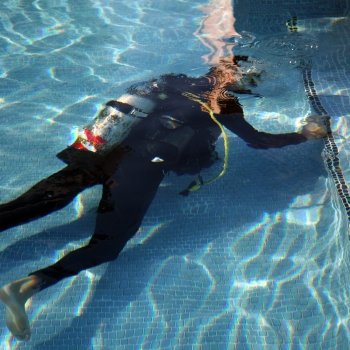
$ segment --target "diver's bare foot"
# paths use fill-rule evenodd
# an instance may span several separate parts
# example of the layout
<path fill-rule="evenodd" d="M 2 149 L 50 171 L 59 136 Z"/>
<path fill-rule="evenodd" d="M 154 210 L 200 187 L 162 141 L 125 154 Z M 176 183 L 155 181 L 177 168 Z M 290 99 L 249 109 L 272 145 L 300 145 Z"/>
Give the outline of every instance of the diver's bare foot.
<path fill-rule="evenodd" d="M 0 299 L 5 305 L 6 309 L 6 313 L 5 317 L 7 326 L 13 335 L 19 340 L 29 340 L 31 334 L 29 322 L 25 309 L 25 304 L 28 299 L 39 290 L 39 279 L 35 276 L 30 276 L 23 279 L 15 281 L 4 286 L 0 290 Z"/>

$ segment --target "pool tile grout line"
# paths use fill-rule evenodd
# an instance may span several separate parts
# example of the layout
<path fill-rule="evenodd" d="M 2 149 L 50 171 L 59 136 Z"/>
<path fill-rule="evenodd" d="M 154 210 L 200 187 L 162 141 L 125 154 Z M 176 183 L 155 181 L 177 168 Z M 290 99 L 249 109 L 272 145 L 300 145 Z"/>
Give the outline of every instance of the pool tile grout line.
<path fill-rule="evenodd" d="M 323 138 L 325 146 L 323 153 L 323 157 L 327 168 L 335 183 L 336 189 L 339 196 L 346 210 L 348 221 L 350 224 L 350 200 L 349 189 L 346 183 L 340 164 L 338 155 L 339 153 L 338 148 L 335 142 L 330 123 L 331 118 L 323 106 L 317 94 L 314 83 L 312 79 L 311 67 L 310 63 L 302 64 L 303 82 L 307 96 L 312 108 L 317 115 L 324 117 L 325 123 L 327 130 L 327 135 Z M 350 232 L 348 232 L 349 238 L 350 240 Z"/>

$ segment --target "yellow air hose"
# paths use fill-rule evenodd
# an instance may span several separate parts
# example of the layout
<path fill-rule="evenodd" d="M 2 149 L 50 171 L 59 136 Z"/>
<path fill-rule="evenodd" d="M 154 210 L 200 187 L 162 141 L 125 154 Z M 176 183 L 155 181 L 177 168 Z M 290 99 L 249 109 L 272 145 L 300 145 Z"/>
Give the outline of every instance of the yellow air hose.
<path fill-rule="evenodd" d="M 179 193 L 185 196 L 192 192 L 199 190 L 203 185 L 207 185 L 212 183 L 221 177 L 226 173 L 228 165 L 229 149 L 229 143 L 227 134 L 222 124 L 218 121 L 209 105 L 201 100 L 199 96 L 185 91 L 182 95 L 195 102 L 199 103 L 208 113 L 212 121 L 219 127 L 221 132 L 223 136 L 224 144 L 224 159 L 222 168 L 219 174 L 216 175 L 210 179 L 204 182 L 200 175 L 193 181 L 189 185 L 184 191 Z"/>

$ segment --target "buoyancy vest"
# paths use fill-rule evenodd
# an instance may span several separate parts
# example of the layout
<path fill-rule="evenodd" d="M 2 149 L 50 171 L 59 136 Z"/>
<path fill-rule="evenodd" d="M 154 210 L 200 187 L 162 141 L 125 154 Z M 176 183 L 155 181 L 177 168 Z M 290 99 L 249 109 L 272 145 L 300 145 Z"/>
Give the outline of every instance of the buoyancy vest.
<path fill-rule="evenodd" d="M 68 164 L 78 164 L 89 166 L 93 166 L 98 163 L 103 165 L 106 161 L 106 155 L 120 148 L 119 144 L 125 145 L 134 150 L 148 160 L 155 162 L 163 162 L 171 168 L 175 165 L 181 167 L 186 163 L 186 169 L 197 163 L 196 169 L 200 168 L 207 161 L 196 162 L 200 158 L 208 158 L 213 150 L 213 144 L 218 135 L 212 137 L 208 131 L 212 125 L 206 113 L 199 110 L 198 104 L 182 96 L 178 89 L 170 87 L 164 80 L 143 83 L 141 87 L 129 89 L 127 93 L 115 100 L 109 101 L 93 121 L 79 130 L 78 135 L 73 144 L 58 154 L 57 157 Z"/>

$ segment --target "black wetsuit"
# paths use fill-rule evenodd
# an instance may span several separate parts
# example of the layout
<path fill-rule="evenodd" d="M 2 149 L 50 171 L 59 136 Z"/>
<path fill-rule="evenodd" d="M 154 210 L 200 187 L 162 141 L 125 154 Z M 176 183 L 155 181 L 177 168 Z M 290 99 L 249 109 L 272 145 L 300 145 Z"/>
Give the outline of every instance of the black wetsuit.
<path fill-rule="evenodd" d="M 210 166 L 215 160 L 214 144 L 220 134 L 220 129 L 198 103 L 182 95 L 186 91 L 205 96 L 204 92 L 210 89 L 207 78 L 189 78 L 184 75 L 168 75 L 152 81 L 130 88 L 128 93 L 143 96 L 151 99 L 157 104 L 152 113 L 135 127 L 121 145 L 100 156 L 91 152 L 78 150 L 69 147 L 58 155 L 62 159 L 68 164 L 64 169 L 41 181 L 15 200 L 0 206 L 0 231 L 46 215 L 67 205 L 81 191 L 97 184 L 103 184 L 103 194 L 99 204 L 95 228 L 91 239 L 87 245 L 71 252 L 54 264 L 32 273 L 42 278 L 41 288 L 45 288 L 66 277 L 75 275 L 81 271 L 115 259 L 128 241 L 137 231 L 148 208 L 151 203 L 164 176 L 169 170 L 179 174 L 190 173 L 198 173 L 202 168 Z M 222 114 L 215 116 L 222 124 L 253 147 L 260 148 L 281 147 L 306 141 L 305 137 L 298 133 L 292 133 L 276 135 L 257 131 L 244 120 L 242 109 L 236 97 L 225 97 L 219 102 Z M 156 157 L 161 158 L 161 162 L 151 162 Z"/>

